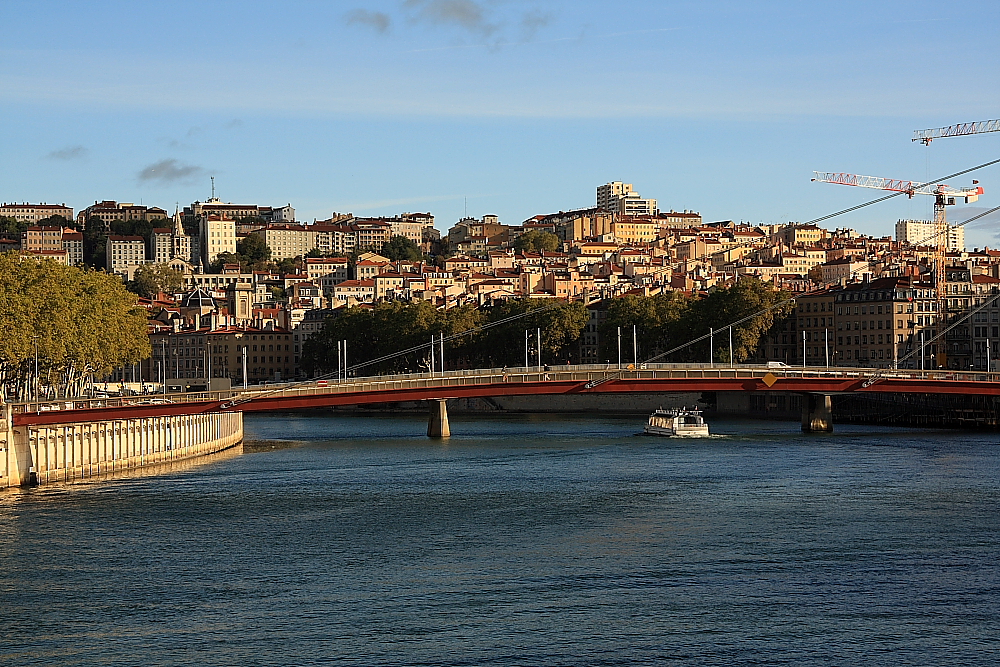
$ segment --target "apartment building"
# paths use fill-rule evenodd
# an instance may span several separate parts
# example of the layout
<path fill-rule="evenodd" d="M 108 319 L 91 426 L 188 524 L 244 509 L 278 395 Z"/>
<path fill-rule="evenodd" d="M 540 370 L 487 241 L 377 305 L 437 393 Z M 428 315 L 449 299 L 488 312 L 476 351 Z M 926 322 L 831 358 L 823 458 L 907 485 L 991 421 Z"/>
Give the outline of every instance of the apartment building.
<path fill-rule="evenodd" d="M 122 236 L 112 235 L 107 238 L 106 249 L 107 272 L 115 274 L 127 274 L 129 268 L 149 263 L 146 257 L 146 243 L 142 236 Z"/>
<path fill-rule="evenodd" d="M 167 211 L 161 208 L 144 206 L 126 202 L 118 202 L 114 200 L 105 200 L 99 202 L 95 201 L 93 205 L 82 210 L 77 216 L 77 221 L 81 226 L 85 226 L 88 219 L 95 218 L 100 219 L 107 225 L 116 220 L 130 221 L 135 220 L 153 221 L 167 219 L 168 215 Z"/>
<path fill-rule="evenodd" d="M 270 248 L 272 260 L 293 259 L 304 255 L 317 247 L 317 232 L 310 226 L 291 224 L 270 224 L 252 233 L 261 236 L 265 243 Z"/>
<path fill-rule="evenodd" d="M 201 258 L 206 268 L 211 264 L 223 253 L 236 253 L 236 242 L 235 220 L 212 214 L 201 218 L 199 222 L 199 234 L 201 246 Z"/>
<path fill-rule="evenodd" d="M 613 182 L 597 187 L 597 209 L 622 215 L 643 216 L 654 216 L 657 212 L 655 199 L 644 199 L 634 190 L 633 185 L 620 182 Z"/>
<path fill-rule="evenodd" d="M 345 257 L 336 257 L 332 258 L 305 258 L 305 271 L 310 281 L 319 286 L 326 297 L 334 296 L 334 288 L 339 284 L 349 279 L 349 260 Z"/>
<path fill-rule="evenodd" d="M 63 217 L 68 221 L 73 220 L 73 209 L 63 204 L 58 205 L 22 203 L 2 203 L 0 207 L 0 217 L 10 217 L 22 222 L 36 223 L 56 215 Z"/>
<path fill-rule="evenodd" d="M 948 251 L 964 252 L 965 244 L 964 227 L 953 226 L 943 221 L 939 222 L 911 220 L 898 220 L 895 226 L 895 238 L 897 242 L 917 246 L 923 246 L 940 247 Z"/>

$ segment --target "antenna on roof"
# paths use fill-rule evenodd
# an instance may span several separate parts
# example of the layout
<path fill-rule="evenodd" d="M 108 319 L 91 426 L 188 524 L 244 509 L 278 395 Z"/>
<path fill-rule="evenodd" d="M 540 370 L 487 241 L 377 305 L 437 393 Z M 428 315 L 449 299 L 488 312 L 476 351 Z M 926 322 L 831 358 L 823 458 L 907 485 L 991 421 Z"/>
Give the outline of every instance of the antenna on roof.
<path fill-rule="evenodd" d="M 210 176 L 211 182 L 211 189 L 212 191 L 211 196 L 214 201 L 215 197 L 215 191 L 214 176 Z"/>

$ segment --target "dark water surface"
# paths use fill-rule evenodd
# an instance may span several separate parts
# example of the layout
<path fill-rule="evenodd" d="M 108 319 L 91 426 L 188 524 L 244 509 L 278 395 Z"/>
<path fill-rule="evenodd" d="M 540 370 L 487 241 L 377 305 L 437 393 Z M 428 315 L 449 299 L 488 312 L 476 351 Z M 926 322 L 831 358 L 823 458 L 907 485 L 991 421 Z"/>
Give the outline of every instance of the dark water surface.
<path fill-rule="evenodd" d="M 642 418 L 453 418 L 453 437 L 446 443 L 427 441 L 423 417 L 248 416 L 248 441 L 289 441 L 248 448 L 244 454 L 158 475 L 0 494 L 0 665 L 670 665 L 996 665 L 1000 660 L 1000 448 L 996 434 L 840 426 L 832 436 L 803 436 L 795 423 L 715 422 L 712 429 L 729 436 L 687 440 L 637 437 Z"/>

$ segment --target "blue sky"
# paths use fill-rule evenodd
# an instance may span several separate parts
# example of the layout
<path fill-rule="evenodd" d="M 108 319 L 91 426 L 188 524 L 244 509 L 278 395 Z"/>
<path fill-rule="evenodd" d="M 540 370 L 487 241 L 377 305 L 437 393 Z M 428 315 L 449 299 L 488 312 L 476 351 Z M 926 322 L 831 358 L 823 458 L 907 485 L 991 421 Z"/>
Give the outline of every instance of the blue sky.
<path fill-rule="evenodd" d="M 100 198 L 168 207 L 209 197 L 209 175 L 227 202 L 295 205 L 300 219 L 323 218 L 338 210 L 366 216 L 430 210 L 443 230 L 464 214 L 496 213 L 506 223 L 518 223 L 531 215 L 593 205 L 596 185 L 613 180 L 632 182 L 643 196 L 658 198 L 661 209 L 698 209 L 708 220 L 731 219 L 765 223 L 806 220 L 876 197 L 879 192 L 809 182 L 813 170 L 839 171 L 923 181 L 1000 157 L 1000 133 L 935 141 L 928 148 L 910 141 L 913 130 L 1000 117 L 1000 2 L 621 2 L 501 0 L 387 0 L 376 2 L 61 2 L 4 0 L 0 16 L 8 37 L 0 47 L 0 200 L 65 202 L 79 209 Z M 898 199 L 832 221 L 875 234 L 890 234 L 897 217 L 929 217 L 931 201 Z M 975 176 L 987 190 L 979 205 L 950 208 L 951 220 L 961 220 L 1000 202 L 1000 164 L 948 184 L 968 185 Z M 1000 245 L 995 218 L 968 228 L 968 245 Z"/>

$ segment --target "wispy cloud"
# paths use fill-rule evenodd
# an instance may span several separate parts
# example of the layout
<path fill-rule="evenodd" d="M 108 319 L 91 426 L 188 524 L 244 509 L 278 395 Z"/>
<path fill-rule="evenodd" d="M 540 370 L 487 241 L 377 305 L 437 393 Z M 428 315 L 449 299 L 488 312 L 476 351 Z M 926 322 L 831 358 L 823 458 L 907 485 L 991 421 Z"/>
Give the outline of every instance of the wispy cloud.
<path fill-rule="evenodd" d="M 497 32 L 500 26 L 489 19 L 487 9 L 480 3 L 473 0 L 405 0 L 404 7 L 414 12 L 414 19 L 440 25 L 453 25 L 478 34 L 488 36 Z"/>
<path fill-rule="evenodd" d="M 368 10 L 359 8 L 351 11 L 345 16 L 345 20 L 348 25 L 360 25 L 371 28 L 381 33 L 387 32 L 391 24 L 391 18 L 388 14 L 381 12 Z"/>
<path fill-rule="evenodd" d="M 74 145 L 50 152 L 47 156 L 48 159 L 67 161 L 81 159 L 87 156 L 89 152 L 88 149 L 81 145 Z"/>
<path fill-rule="evenodd" d="M 137 179 L 141 182 L 149 182 L 161 184 L 190 183 L 205 172 L 200 166 L 180 164 L 176 159 L 168 158 L 149 165 L 137 173 Z"/>

